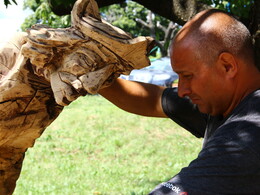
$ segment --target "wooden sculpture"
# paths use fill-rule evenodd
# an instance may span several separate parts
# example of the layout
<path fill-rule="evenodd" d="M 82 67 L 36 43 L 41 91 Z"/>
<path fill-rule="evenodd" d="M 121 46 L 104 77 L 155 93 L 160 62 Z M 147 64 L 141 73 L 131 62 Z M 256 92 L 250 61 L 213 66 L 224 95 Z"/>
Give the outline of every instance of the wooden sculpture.
<path fill-rule="evenodd" d="M 143 37 L 131 38 L 131 36 L 119 29 L 107 23 L 100 18 L 97 5 L 94 0 L 78 0 L 75 4 L 72 11 L 72 25 L 70 28 L 58 29 L 54 29 L 39 25 L 34 26 L 25 33 L 17 34 L 17 36 L 0 49 L 0 167 L 0 195 L 11 195 L 15 188 L 16 182 L 19 176 L 26 150 L 34 145 L 35 140 L 41 135 L 46 127 L 51 124 L 61 112 L 63 108 L 78 97 L 89 93 L 94 94 L 100 89 L 109 85 L 122 73 L 129 74 L 132 69 L 138 69 L 149 65 L 149 60 L 147 55 L 153 46 L 153 40 L 149 37 Z"/>

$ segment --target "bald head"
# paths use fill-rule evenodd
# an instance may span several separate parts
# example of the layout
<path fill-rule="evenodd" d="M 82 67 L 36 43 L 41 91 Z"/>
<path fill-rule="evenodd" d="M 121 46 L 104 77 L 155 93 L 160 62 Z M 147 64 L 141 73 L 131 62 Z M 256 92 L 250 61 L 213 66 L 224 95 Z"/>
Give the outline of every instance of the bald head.
<path fill-rule="evenodd" d="M 214 9 L 209 9 L 211 10 L 206 10 L 199 13 L 187 23 L 184 26 L 179 32 L 175 38 L 172 45 L 172 50 L 176 46 L 183 45 L 191 47 L 194 51 L 198 59 L 210 64 L 216 60 L 220 53 L 224 52 L 228 52 L 235 56 L 235 57 L 240 58 L 250 64 L 254 64 L 253 49 L 252 43 L 249 31 L 243 24 L 233 17 L 226 13 L 222 11 Z"/>

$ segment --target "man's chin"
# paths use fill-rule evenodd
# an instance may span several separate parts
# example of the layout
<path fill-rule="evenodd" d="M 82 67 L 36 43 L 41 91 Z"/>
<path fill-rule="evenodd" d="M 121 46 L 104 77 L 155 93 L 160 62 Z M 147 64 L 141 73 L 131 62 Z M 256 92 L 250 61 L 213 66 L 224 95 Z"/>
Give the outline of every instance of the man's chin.
<path fill-rule="evenodd" d="M 223 114 L 216 112 L 211 111 L 213 110 L 205 109 L 204 107 L 204 110 L 202 106 L 202 109 L 199 105 L 198 107 L 199 111 L 204 114 L 207 114 L 211 116 L 219 116 Z"/>
<path fill-rule="evenodd" d="M 201 113 L 206 114 L 212 115 L 213 114 L 209 111 L 210 110 L 206 108 L 201 105 L 197 105 L 198 109 Z"/>

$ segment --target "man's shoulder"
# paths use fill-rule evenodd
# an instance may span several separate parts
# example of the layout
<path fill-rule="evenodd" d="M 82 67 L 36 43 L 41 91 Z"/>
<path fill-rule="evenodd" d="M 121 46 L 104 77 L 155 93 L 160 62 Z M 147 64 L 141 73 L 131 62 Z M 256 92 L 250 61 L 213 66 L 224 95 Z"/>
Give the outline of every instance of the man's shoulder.
<path fill-rule="evenodd" d="M 245 126 L 248 127 L 245 129 L 250 129 L 248 128 L 253 127 L 256 129 L 260 132 L 260 89 L 258 90 L 257 90 L 248 95 L 234 110 L 227 119 L 225 123 L 228 124 L 234 124 L 231 126 L 237 126 L 241 128 Z"/>
<path fill-rule="evenodd" d="M 249 118 L 247 117 L 252 115 L 256 116 L 259 116 L 260 118 L 260 89 L 257 90 L 251 93 L 241 101 L 241 102 L 234 110 L 231 115 L 231 116 L 240 117 L 244 117 Z"/>
<path fill-rule="evenodd" d="M 257 155 L 260 160 L 260 141 L 259 143 L 260 137 L 260 90 L 256 90 L 245 98 L 241 103 L 233 112 L 227 119 L 219 128 L 215 135 L 217 137 L 221 137 L 231 143 L 235 143 L 239 145 L 248 149 Z"/>
<path fill-rule="evenodd" d="M 252 93 L 248 95 L 249 97 L 249 99 L 254 98 L 256 98 L 257 100 L 257 97 L 259 102 L 260 100 L 260 89 L 258 89 L 252 92 Z"/>

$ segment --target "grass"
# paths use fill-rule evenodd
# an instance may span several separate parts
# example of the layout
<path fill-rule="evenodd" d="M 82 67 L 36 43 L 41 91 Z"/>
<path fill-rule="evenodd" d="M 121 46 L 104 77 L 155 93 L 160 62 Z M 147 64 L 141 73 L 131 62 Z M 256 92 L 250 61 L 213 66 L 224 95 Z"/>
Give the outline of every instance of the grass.
<path fill-rule="evenodd" d="M 197 139 L 168 119 L 142 117 L 122 111 L 100 96 L 87 96 L 80 98 L 64 109 L 60 116 L 48 127 L 40 138 L 36 140 L 35 146 L 27 151 L 22 170 L 14 195 L 96 195 L 140 195 L 147 194 L 158 184 L 169 179 L 181 170 L 182 167 L 187 166 L 190 161 L 196 157 L 200 149 L 201 141 Z"/>

